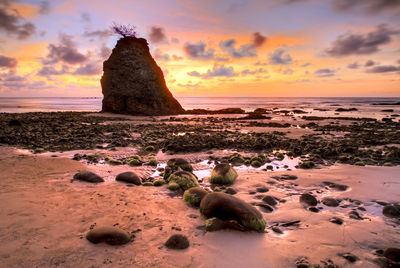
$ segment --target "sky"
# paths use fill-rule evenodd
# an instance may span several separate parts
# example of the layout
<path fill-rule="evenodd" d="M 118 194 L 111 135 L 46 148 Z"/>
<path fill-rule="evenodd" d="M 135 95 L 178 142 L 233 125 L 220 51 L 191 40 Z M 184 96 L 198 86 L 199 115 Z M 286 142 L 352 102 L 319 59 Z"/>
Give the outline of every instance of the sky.
<path fill-rule="evenodd" d="M 169 89 L 175 96 L 248 97 L 400 97 L 400 0 L 182 0 L 86 0 L 54 0 L 50 1 L 22 0 L 0 0 L 0 97 L 101 97 L 102 64 L 109 56 L 119 37 L 110 30 L 113 23 L 134 26 L 138 36 L 148 39 L 151 53 L 163 71 Z"/>

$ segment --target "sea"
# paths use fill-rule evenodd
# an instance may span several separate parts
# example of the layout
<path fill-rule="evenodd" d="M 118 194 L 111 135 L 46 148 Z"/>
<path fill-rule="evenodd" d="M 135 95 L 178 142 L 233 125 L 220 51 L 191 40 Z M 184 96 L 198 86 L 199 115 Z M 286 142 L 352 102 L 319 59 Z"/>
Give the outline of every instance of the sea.
<path fill-rule="evenodd" d="M 400 113 L 400 105 L 381 105 L 384 104 L 392 104 L 400 102 L 400 97 L 389 98 L 373 97 L 181 97 L 177 100 L 180 102 L 184 109 L 208 109 L 213 110 L 236 107 L 241 108 L 248 112 L 252 111 L 257 108 L 276 109 L 301 109 L 313 115 L 320 115 L 324 116 L 339 115 L 335 111 L 338 107 L 349 108 L 355 108 L 358 110 L 347 113 L 340 113 L 341 116 L 354 116 L 379 117 L 386 116 L 387 112 L 382 112 L 382 110 L 388 110 L 392 109 L 394 113 Z M 101 111 L 102 101 L 102 97 L 0 97 L 0 112 L 6 113 L 45 112 L 70 111 L 75 111 L 96 112 Z M 324 109 L 328 111 L 319 111 Z"/>

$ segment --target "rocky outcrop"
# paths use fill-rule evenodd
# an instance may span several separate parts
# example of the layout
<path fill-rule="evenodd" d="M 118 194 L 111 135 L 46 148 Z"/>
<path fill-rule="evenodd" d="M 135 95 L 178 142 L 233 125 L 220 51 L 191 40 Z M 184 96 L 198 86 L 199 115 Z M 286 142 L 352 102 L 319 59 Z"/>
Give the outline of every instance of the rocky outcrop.
<path fill-rule="evenodd" d="M 181 114 L 185 112 L 179 103 L 167 88 L 162 71 L 150 54 L 148 43 L 145 39 L 133 37 L 124 37 L 119 40 L 110 57 L 103 63 L 103 75 L 101 79 L 102 92 L 104 96 L 103 100 L 102 111 L 107 112 L 137 115 L 166 115 Z"/>

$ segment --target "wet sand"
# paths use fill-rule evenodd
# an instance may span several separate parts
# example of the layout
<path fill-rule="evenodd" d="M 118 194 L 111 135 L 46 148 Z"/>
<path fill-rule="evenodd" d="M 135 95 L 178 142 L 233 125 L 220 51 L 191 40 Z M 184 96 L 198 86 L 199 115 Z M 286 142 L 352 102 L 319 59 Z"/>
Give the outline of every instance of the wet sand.
<path fill-rule="evenodd" d="M 146 175 L 153 170 L 149 166 L 133 167 L 127 166 L 91 165 L 71 160 L 69 156 L 51 157 L 52 154 L 34 155 L 23 152 L 3 145 L 0 149 L 0 237 L 0 255 L 2 266 L 7 267 L 244 267 L 295 267 L 294 263 L 298 257 L 307 256 L 312 264 L 328 259 L 343 267 L 375 267 L 373 250 L 391 247 L 399 247 L 400 230 L 398 221 L 384 217 L 381 213 L 382 206 L 372 201 L 398 202 L 400 198 L 400 167 L 391 167 L 336 165 L 310 170 L 270 171 L 238 169 L 239 177 L 232 187 L 239 191 L 235 196 L 250 203 L 260 203 L 259 195 L 272 195 L 287 202 L 280 202 L 272 213 L 263 213 L 267 223 L 266 233 L 244 232 L 226 230 L 205 233 L 204 228 L 204 219 L 196 209 L 187 206 L 179 197 L 171 198 L 165 185 L 160 187 L 134 186 L 130 187 L 123 183 L 115 182 L 112 178 L 122 171 L 134 171 L 139 175 Z M 135 234 L 135 239 L 125 246 L 94 245 L 86 240 L 85 236 L 92 226 L 115 225 L 122 229 Z M 330 208 L 320 204 L 323 209 L 318 213 L 308 211 L 298 201 L 300 193 L 311 192 L 320 200 L 326 196 L 344 199 L 341 203 L 349 207 Z M 173 233 L 180 233 L 189 237 L 190 247 L 181 251 L 169 250 L 162 245 Z M 74 174 L 82 170 L 90 170 L 106 178 L 106 182 L 95 185 L 71 180 Z M 269 228 L 276 223 L 282 223 L 299 220 L 301 224 L 282 228 L 284 234 L 277 234 Z M 338 192 L 321 185 L 324 180 L 349 186 L 349 190 Z M 337 254 L 351 252 L 361 259 L 352 265 Z M 348 212 L 363 206 L 365 211 L 358 209 L 364 220 L 349 219 Z M 297 175 L 299 179 L 292 181 L 279 181 L 272 178 L 283 174 Z M 187 160 L 206 159 L 204 153 L 184 155 Z M 262 185 L 270 189 L 267 193 L 249 194 Z M 333 216 L 342 218 L 345 222 L 341 226 L 328 221 Z M 159 161 L 166 161 L 160 157 Z"/>

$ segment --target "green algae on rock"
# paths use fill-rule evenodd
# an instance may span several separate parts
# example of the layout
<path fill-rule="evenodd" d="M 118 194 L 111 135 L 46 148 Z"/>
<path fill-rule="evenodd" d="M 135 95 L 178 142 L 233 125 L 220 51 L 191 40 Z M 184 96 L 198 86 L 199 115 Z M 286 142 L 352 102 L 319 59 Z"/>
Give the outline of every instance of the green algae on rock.
<path fill-rule="evenodd" d="M 233 183 L 236 179 L 238 176 L 237 172 L 235 171 L 233 167 L 226 163 L 222 163 L 215 166 L 211 173 L 210 180 L 211 184 L 229 185 Z"/>

